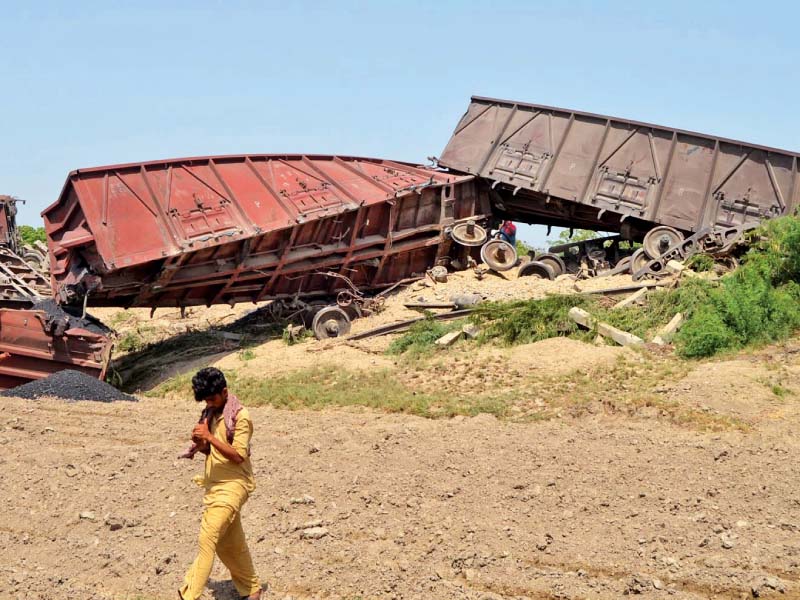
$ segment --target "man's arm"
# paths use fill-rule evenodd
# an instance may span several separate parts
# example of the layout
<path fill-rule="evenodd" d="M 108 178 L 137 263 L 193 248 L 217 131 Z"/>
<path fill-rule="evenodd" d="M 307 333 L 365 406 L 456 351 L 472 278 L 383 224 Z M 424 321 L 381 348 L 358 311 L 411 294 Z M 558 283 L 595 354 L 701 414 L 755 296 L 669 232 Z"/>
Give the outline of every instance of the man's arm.
<path fill-rule="evenodd" d="M 210 453 L 210 445 L 207 441 L 199 440 L 195 442 L 197 445 L 197 451 L 207 455 Z"/>
<path fill-rule="evenodd" d="M 192 438 L 197 438 L 208 447 L 208 445 L 212 446 L 218 450 L 225 458 L 236 464 L 240 464 L 245 460 L 235 448 L 226 442 L 220 440 L 211 434 L 206 419 L 194 427 L 192 434 Z M 207 449 L 210 451 L 210 447 Z"/>

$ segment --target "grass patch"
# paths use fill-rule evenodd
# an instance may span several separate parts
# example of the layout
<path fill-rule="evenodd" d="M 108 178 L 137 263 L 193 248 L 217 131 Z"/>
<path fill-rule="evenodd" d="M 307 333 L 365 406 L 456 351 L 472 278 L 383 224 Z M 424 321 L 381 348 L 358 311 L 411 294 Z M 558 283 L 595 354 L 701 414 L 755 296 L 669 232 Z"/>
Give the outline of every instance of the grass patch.
<path fill-rule="evenodd" d="M 239 359 L 243 361 L 248 361 L 254 359 L 256 356 L 255 352 L 250 348 L 245 348 L 238 353 Z"/>
<path fill-rule="evenodd" d="M 131 321 L 134 317 L 133 313 L 125 310 L 121 310 L 113 314 L 110 318 L 108 322 L 111 327 L 114 327 Z"/>
<path fill-rule="evenodd" d="M 148 339 L 155 331 L 154 327 L 146 326 L 142 326 L 134 330 L 126 331 L 118 341 L 116 345 L 120 351 L 129 353 L 139 351 L 145 348 L 148 344 Z"/>
<path fill-rule="evenodd" d="M 563 413 L 580 416 L 599 407 L 605 412 L 635 416 L 644 409 L 651 408 L 657 410 L 659 415 L 675 423 L 697 429 L 717 431 L 735 429 L 745 431 L 749 428 L 745 423 L 733 417 L 707 412 L 670 398 L 665 393 L 664 382 L 681 380 L 696 364 L 692 361 L 648 358 L 647 354 L 637 354 L 633 356 L 621 356 L 611 368 L 583 372 L 578 370 L 569 376 L 540 380 L 529 393 L 538 396 L 557 416 Z"/>
<path fill-rule="evenodd" d="M 787 396 L 792 394 L 791 390 L 779 384 L 772 384 L 770 387 L 771 392 L 776 396 L 780 398 L 783 398 Z"/>
<path fill-rule="evenodd" d="M 747 425 L 737 419 L 692 407 L 665 394 L 664 382 L 682 379 L 695 365 L 694 361 L 648 357 L 645 352 L 621 358 L 613 366 L 556 376 L 516 378 L 512 388 L 500 389 L 489 383 L 472 395 L 437 386 L 435 376 L 412 387 L 404 383 L 404 375 L 387 370 L 373 371 L 352 371 L 321 367 L 298 371 L 271 378 L 238 375 L 233 369 L 225 373 L 231 387 L 246 406 L 269 406 L 291 410 L 305 409 L 319 410 L 331 407 L 360 407 L 392 413 L 403 413 L 429 418 L 446 418 L 459 415 L 472 416 L 484 413 L 515 422 L 535 422 L 564 417 L 579 417 L 589 413 L 603 412 L 669 420 L 677 424 L 700 430 L 747 430 Z M 169 380 L 145 394 L 154 397 L 179 397 L 192 401 L 191 372 Z M 426 373 L 435 375 L 444 364 L 424 368 Z M 656 410 L 655 416 L 641 411 L 648 408 Z"/>
<path fill-rule="evenodd" d="M 404 354 L 410 358 L 417 358 L 430 355 L 436 349 L 435 342 L 449 332 L 461 329 L 464 323 L 463 319 L 445 322 L 435 320 L 430 312 L 427 312 L 425 319 L 416 323 L 402 336 L 392 341 L 387 350 L 388 354 L 397 355 Z"/>
<path fill-rule="evenodd" d="M 715 265 L 715 261 L 714 258 L 707 254 L 700 253 L 693 256 L 687 261 L 686 266 L 696 272 L 709 272 L 713 270 Z"/>
<path fill-rule="evenodd" d="M 343 370 L 329 367 L 299 371 L 272 378 L 241 376 L 233 371 L 226 372 L 226 378 L 239 399 L 247 406 L 261 406 L 266 405 L 289 410 L 304 409 L 317 410 L 332 406 L 341 407 L 357 406 L 381 410 L 392 413 L 406 413 L 430 418 L 449 417 L 457 415 L 473 416 L 485 412 L 501 418 L 507 415 L 510 406 L 504 398 L 497 398 L 490 394 L 467 397 L 419 393 L 405 386 L 388 370 L 363 372 Z M 191 399 L 191 374 L 185 374 L 167 381 L 145 395 L 159 397 L 177 395 Z"/>
<path fill-rule="evenodd" d="M 595 301 L 584 296 L 570 295 L 568 296 L 554 296 L 539 300 L 504 302 L 489 302 L 477 306 L 471 316 L 471 320 L 482 328 L 480 340 L 484 341 L 493 340 L 505 345 L 530 343 L 557 336 L 564 336 L 577 332 L 578 327 L 568 316 L 569 309 L 574 306 L 590 309 L 595 305 Z"/>

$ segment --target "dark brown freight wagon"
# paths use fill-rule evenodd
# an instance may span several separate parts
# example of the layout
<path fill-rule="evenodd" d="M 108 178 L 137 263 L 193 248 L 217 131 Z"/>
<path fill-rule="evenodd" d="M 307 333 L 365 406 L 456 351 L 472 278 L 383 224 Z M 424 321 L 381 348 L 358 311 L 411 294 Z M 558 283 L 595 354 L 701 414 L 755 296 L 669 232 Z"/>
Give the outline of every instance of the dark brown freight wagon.
<path fill-rule="evenodd" d="M 619 238 L 645 242 L 641 253 L 633 257 L 634 276 L 657 275 L 669 258 L 683 258 L 696 251 L 724 252 L 741 233 L 761 220 L 792 212 L 800 200 L 797 153 L 691 132 L 595 114 L 512 101 L 473 97 L 438 162 L 455 173 L 476 175 L 486 181 L 493 191 L 493 208 L 499 216 L 523 222 L 621 233 Z M 596 243 L 590 251 L 603 252 Z M 615 254 L 609 267 L 623 255 Z M 562 252 L 570 248 L 562 246 L 552 250 Z"/>

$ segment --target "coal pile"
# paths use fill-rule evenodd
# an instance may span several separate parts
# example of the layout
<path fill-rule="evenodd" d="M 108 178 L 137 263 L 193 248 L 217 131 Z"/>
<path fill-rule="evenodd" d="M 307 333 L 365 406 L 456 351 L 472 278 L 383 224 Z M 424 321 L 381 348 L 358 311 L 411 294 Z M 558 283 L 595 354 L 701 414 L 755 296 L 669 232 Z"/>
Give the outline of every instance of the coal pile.
<path fill-rule="evenodd" d="M 108 335 L 111 331 L 97 319 L 88 314 L 82 318 L 79 309 L 60 305 L 53 298 L 48 298 L 33 304 L 32 309 L 45 312 L 47 321 L 60 324 L 63 330 L 74 328 L 81 328 L 100 335 Z"/>
<path fill-rule="evenodd" d="M 64 370 L 53 374 L 46 378 L 29 382 L 25 384 L 4 391 L 1 395 L 29 399 L 37 399 L 43 397 L 54 397 L 70 401 L 83 400 L 101 402 L 128 401 L 137 401 L 135 397 L 121 392 L 112 386 L 89 375 L 73 370 Z"/>

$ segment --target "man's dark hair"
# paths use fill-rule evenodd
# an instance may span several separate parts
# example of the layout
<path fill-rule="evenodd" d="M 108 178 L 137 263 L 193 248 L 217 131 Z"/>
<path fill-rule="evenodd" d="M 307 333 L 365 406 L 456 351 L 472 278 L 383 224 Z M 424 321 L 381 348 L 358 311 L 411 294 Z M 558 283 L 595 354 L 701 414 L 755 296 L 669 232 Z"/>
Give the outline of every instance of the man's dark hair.
<path fill-rule="evenodd" d="M 227 387 L 227 383 L 224 375 L 219 369 L 212 367 L 208 367 L 200 370 L 192 377 L 192 386 L 196 401 L 202 401 L 211 396 L 221 393 L 223 389 Z"/>

